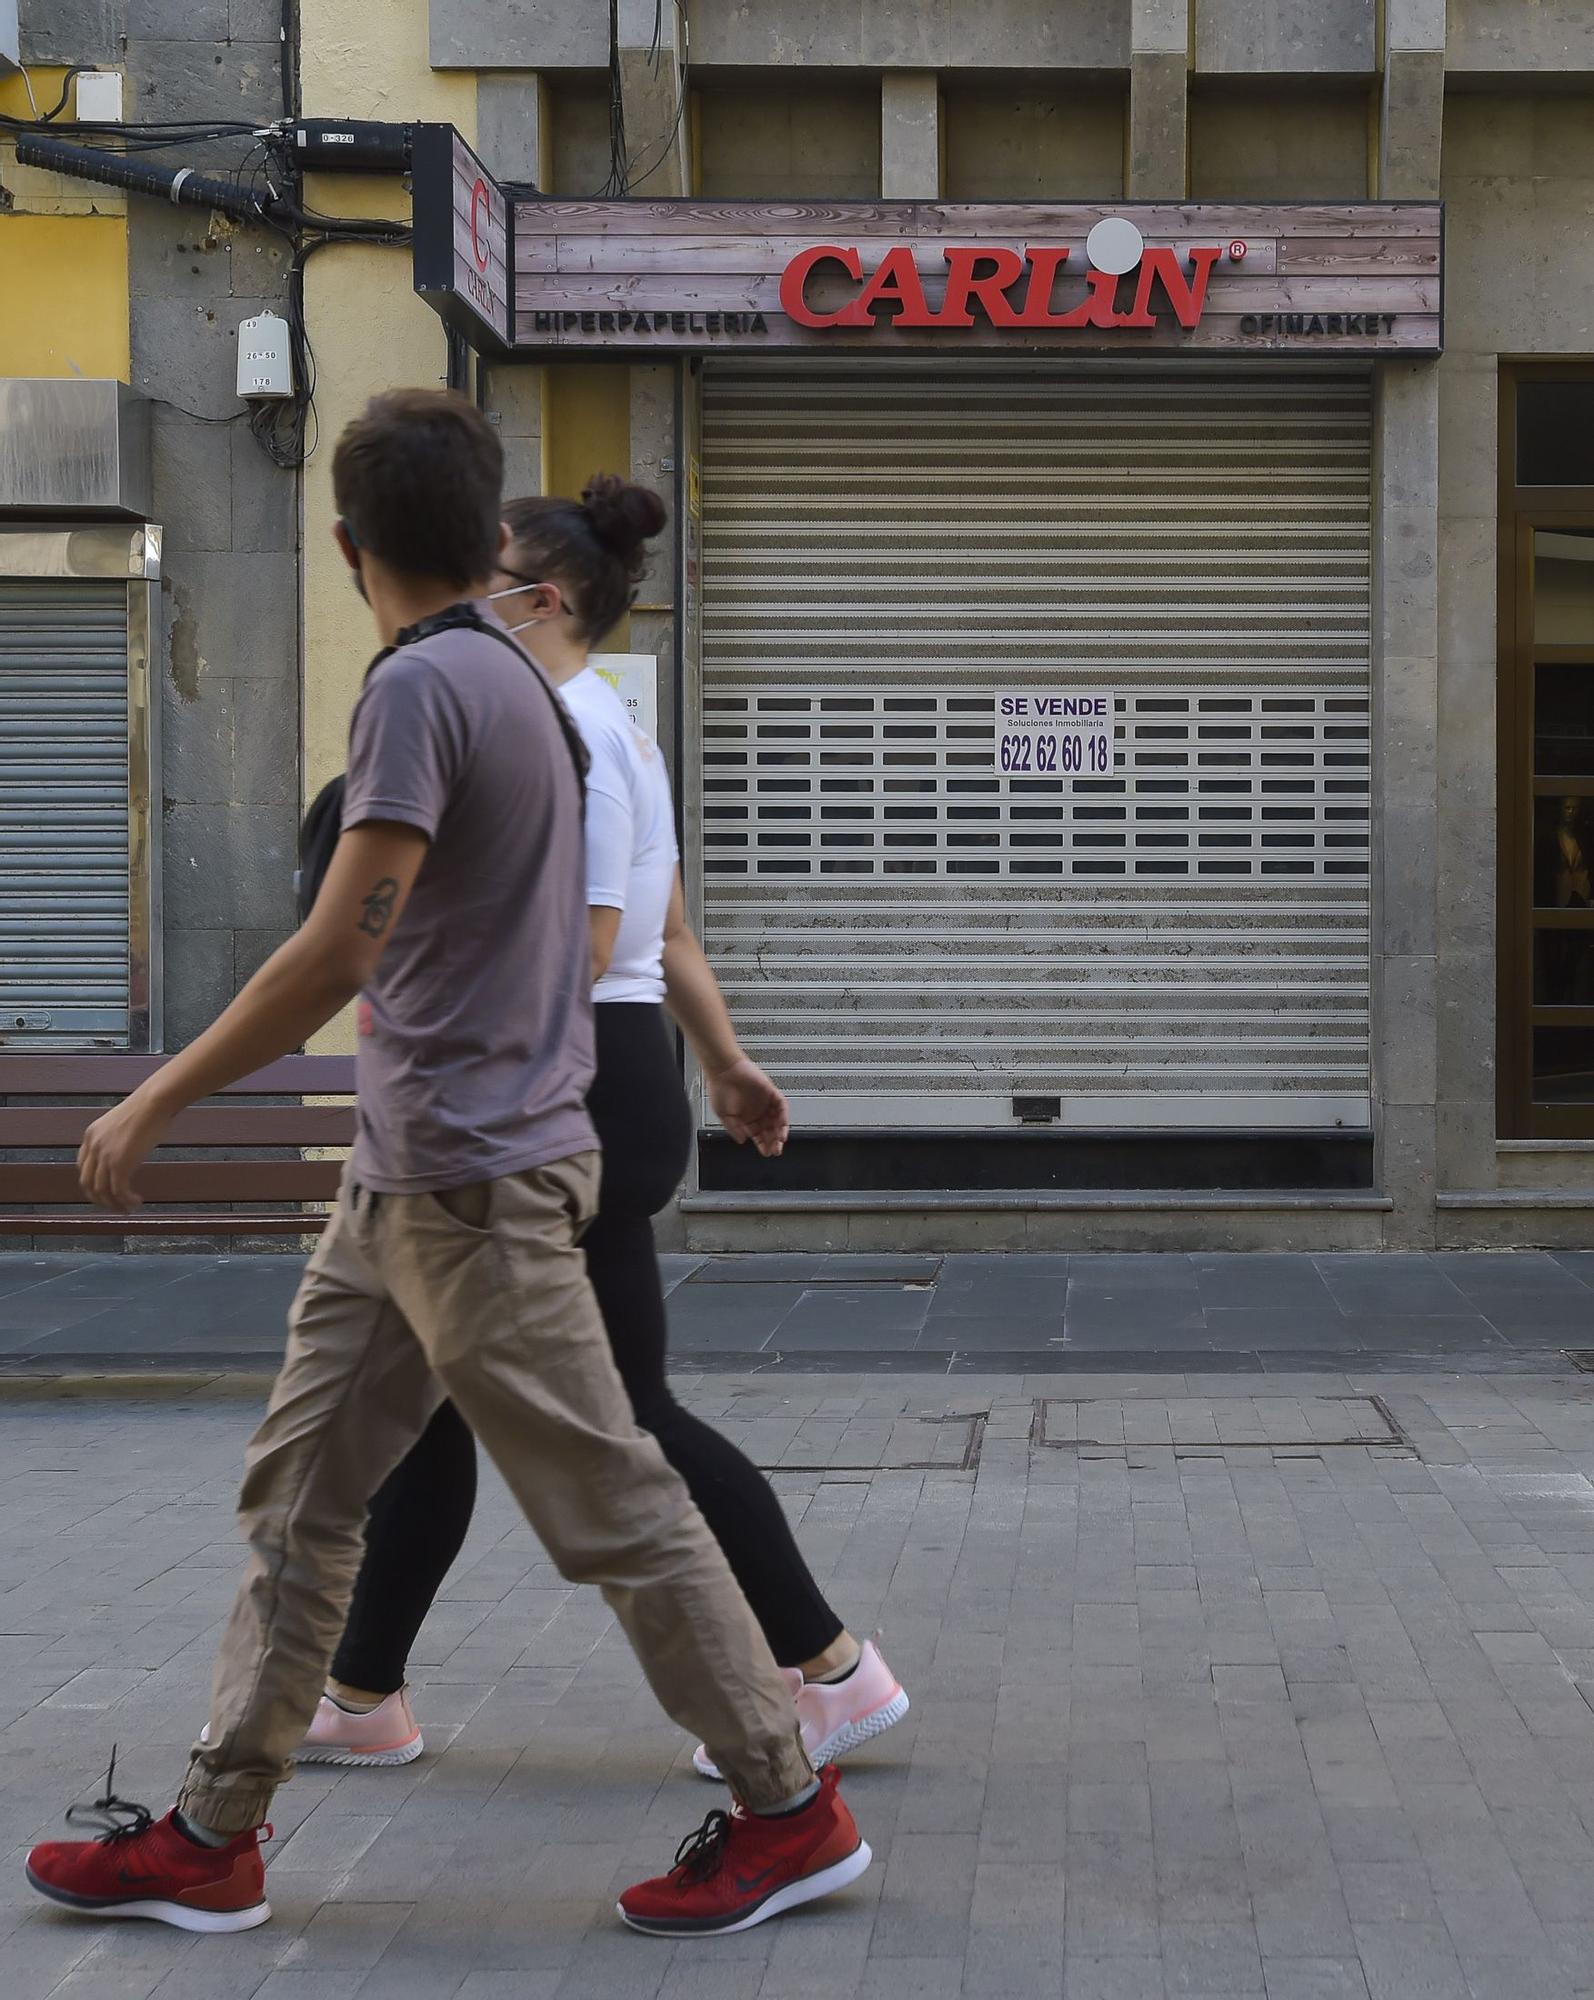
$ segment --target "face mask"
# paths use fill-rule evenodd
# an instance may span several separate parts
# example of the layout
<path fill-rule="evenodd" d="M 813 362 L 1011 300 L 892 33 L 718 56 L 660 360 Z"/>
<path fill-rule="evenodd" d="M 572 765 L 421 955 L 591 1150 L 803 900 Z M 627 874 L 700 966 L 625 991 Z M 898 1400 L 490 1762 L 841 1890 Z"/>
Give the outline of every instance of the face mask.
<path fill-rule="evenodd" d="M 519 583 L 501 590 L 489 593 L 486 601 L 493 602 L 543 587 L 539 581 Z M 508 625 L 507 629 L 514 635 L 541 621 L 529 620 L 516 625 Z"/>

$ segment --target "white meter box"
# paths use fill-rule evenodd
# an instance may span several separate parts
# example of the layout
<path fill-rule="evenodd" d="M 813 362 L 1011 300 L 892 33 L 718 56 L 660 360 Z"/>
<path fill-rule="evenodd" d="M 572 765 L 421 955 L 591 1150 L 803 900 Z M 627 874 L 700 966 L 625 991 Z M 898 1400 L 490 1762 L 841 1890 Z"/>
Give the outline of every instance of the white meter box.
<path fill-rule="evenodd" d="M 284 399 L 293 396 L 295 388 L 288 323 L 279 315 L 268 312 L 241 321 L 238 331 L 237 371 L 237 393 L 240 398 Z"/>
<path fill-rule="evenodd" d="M 994 758 L 997 771 L 1005 777 L 1109 777 L 1115 769 L 1114 695 L 1103 692 L 1082 693 L 1068 689 L 998 690 L 994 697 Z"/>

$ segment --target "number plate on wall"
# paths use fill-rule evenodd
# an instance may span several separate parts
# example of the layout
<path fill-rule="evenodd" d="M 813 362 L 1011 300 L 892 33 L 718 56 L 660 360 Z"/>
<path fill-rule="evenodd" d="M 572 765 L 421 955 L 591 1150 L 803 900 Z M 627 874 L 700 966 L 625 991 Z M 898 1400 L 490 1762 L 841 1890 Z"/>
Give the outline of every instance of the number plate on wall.
<path fill-rule="evenodd" d="M 1055 689 L 996 692 L 993 743 L 997 771 L 1008 777 L 1109 777 L 1115 769 L 1114 728 L 1115 699 L 1111 694 Z"/>

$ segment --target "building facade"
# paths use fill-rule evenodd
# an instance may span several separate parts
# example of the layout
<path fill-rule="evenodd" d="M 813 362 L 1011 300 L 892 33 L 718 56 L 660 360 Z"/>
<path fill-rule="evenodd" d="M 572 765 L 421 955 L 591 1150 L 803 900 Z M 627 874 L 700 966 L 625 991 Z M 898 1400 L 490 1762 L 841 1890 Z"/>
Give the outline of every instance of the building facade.
<path fill-rule="evenodd" d="M 281 238 L 208 214 L 16 163 L 11 133 L 0 133 L 0 419 L 8 473 L 0 489 L 0 627 L 12 650 L 4 813 L 7 871 L 0 1047 L 9 1052 L 179 1047 L 206 1023 L 293 924 L 291 874 L 299 796 L 298 480 L 259 450 L 235 392 L 238 325 L 283 301 L 289 255 Z M 75 120 L 78 65 L 121 78 L 126 120 L 264 123 L 283 114 L 280 41 L 266 8 L 21 0 L 20 74 L 0 65 L 0 111 L 23 120 L 62 101 L 56 128 Z M 91 525 L 106 546 L 85 559 L 89 570 L 115 562 L 151 585 L 148 753 L 142 772 L 114 768 L 141 701 L 128 679 L 127 614 L 109 574 L 81 574 L 74 604 L 28 570 L 85 567 L 63 552 Z M 104 442 L 102 431 L 121 443 L 121 486 L 113 493 L 88 489 L 61 450 L 62 435 Z M 230 173 L 245 159 L 247 141 L 187 145 L 143 157 Z M 61 676 L 34 683 L 41 617 Z M 75 393 L 96 380 L 128 385 L 119 407 Z M 130 872 L 141 878 L 132 898 L 118 893 Z"/>
<path fill-rule="evenodd" d="M 320 211 L 416 219 L 416 249 L 344 244 L 303 272 L 322 436 L 391 382 L 459 380 L 501 426 L 514 490 L 577 491 L 593 469 L 624 470 L 666 494 L 673 521 L 613 647 L 617 675 L 650 707 L 676 776 L 688 894 L 749 1046 L 791 1090 L 801 1136 L 779 1164 L 747 1160 L 706 1122 L 672 1233 L 697 1248 L 1399 1247 L 1582 1243 L 1594 1206 L 1594 564 L 1594 28 L 1584 9 L 1475 0 L 1113 0 L 1087 9 L 629 0 L 508 11 L 485 0 L 366 7 L 300 0 L 298 64 L 305 112 L 451 128 L 467 151 L 420 148 L 410 178 L 319 174 L 306 187 Z M 337 770 L 369 636 L 332 545 L 327 451 L 302 476 L 302 795 Z M 210 881 L 236 938 L 254 878 L 227 858 Z M 237 632 L 209 674 L 241 681 L 258 643 Z M 168 643 L 167 711 L 184 698 Z"/>

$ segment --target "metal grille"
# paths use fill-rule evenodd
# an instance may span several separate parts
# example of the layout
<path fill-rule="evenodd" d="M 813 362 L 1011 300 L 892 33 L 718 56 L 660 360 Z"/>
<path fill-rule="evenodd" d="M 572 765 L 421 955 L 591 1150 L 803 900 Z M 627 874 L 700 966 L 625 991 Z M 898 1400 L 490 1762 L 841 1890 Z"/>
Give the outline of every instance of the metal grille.
<path fill-rule="evenodd" d="M 1367 1122 L 1370 428 L 1366 383 L 1340 377 L 726 375 L 706 382 L 704 423 L 704 865 L 707 940 L 747 1038 L 813 1120 L 834 1124 L 1007 1124 L 1014 1094 L 1060 1095 L 1071 1123 L 1357 1125 Z M 993 769 L 993 692 L 1009 685 L 1115 691 L 1118 768 L 1110 779 L 1000 778 Z"/>
<path fill-rule="evenodd" d="M 0 580 L 0 1038 L 6 1046 L 25 1047 L 126 1042 L 129 1026 L 128 586 L 114 581 Z"/>

